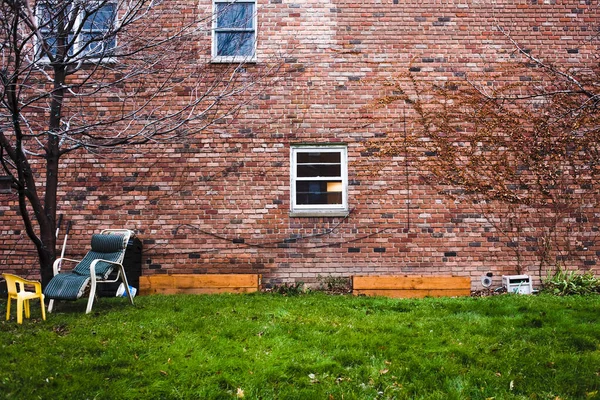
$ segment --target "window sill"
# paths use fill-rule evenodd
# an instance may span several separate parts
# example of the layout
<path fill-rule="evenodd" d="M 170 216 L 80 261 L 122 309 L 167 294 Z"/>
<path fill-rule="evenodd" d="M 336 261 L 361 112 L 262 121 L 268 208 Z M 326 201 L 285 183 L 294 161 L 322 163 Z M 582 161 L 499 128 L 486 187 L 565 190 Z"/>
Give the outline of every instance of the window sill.
<path fill-rule="evenodd" d="M 349 212 L 344 210 L 329 211 L 325 210 L 305 210 L 301 211 L 290 211 L 289 216 L 292 217 L 306 218 L 307 217 L 344 217 L 348 216 Z"/>
<path fill-rule="evenodd" d="M 211 63 L 214 64 L 253 64 L 257 63 L 257 61 L 256 57 L 245 57 L 242 56 L 238 57 L 215 57 L 211 59 Z"/>
<path fill-rule="evenodd" d="M 80 63 L 83 65 L 111 65 L 117 63 L 117 57 L 113 56 L 108 57 L 86 58 L 73 59 L 69 59 L 59 64 L 75 64 Z M 34 64 L 36 64 L 40 67 L 49 67 L 52 63 L 46 56 L 35 61 Z"/>

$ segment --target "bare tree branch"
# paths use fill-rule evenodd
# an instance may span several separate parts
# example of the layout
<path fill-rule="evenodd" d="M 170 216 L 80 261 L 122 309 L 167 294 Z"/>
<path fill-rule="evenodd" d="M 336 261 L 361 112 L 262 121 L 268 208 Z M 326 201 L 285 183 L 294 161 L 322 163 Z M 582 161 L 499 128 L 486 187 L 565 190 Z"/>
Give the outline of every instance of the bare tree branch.
<path fill-rule="evenodd" d="M 211 13 L 173 14 L 170 3 L 151 0 L 104 0 L 92 1 L 70 0 L 0 0 L 0 150 L 2 169 L 12 178 L 19 202 L 19 207 L 27 233 L 38 250 L 44 285 L 50 279 L 55 253 L 55 226 L 59 169 L 63 155 L 79 151 L 100 152 L 125 146 L 138 146 L 148 143 L 174 143 L 201 132 L 216 123 L 229 120 L 253 101 L 263 90 L 277 83 L 283 58 L 265 59 L 258 63 L 247 63 L 244 56 L 239 63 L 213 64 L 206 54 L 210 54 L 210 31 L 214 17 Z"/>

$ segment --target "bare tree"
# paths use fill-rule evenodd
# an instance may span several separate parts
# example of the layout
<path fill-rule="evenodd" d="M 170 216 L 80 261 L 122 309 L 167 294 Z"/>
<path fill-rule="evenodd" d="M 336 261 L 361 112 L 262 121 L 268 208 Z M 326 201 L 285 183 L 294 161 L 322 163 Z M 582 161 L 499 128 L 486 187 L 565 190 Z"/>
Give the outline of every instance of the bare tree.
<path fill-rule="evenodd" d="M 256 64 L 247 64 L 249 44 L 255 37 L 245 31 L 242 39 L 232 30 L 221 39 L 218 46 L 230 55 L 243 48 L 235 63 L 211 64 L 210 35 L 215 16 L 185 9 L 185 2 L 162 2 L 155 0 L 2 0 L 0 4 L 0 160 L 4 174 L 10 177 L 18 198 L 19 209 L 28 236 L 35 245 L 39 258 L 43 285 L 51 279 L 56 245 L 55 236 L 60 163 L 65 155 L 78 151 L 100 152 L 126 145 L 142 145 L 151 141 L 175 141 L 202 131 L 216 122 L 230 119 L 257 96 L 261 89 L 277 80 L 280 62 L 276 59 Z M 225 25 L 249 27 L 249 23 L 238 21 L 239 9 L 221 9 Z M 244 19 L 253 13 L 245 10 Z"/>
<path fill-rule="evenodd" d="M 417 71 L 403 74 L 386 82 L 387 95 L 380 98 L 375 108 L 402 108 L 403 118 L 392 121 L 394 128 L 384 143 L 376 143 L 380 157 L 411 155 L 423 168 L 421 178 L 449 197 L 467 200 L 505 237 L 516 257 L 521 273 L 524 252 L 535 255 L 540 278 L 543 270 L 578 258 L 584 266 L 592 246 L 597 246 L 600 199 L 600 76 L 596 38 L 587 43 L 591 56 L 580 63 L 570 67 L 544 60 L 512 39 L 510 35 L 497 26 L 514 49 L 511 59 L 503 63 L 494 63 L 484 72 L 468 74 L 464 72 L 455 73 L 459 78 L 441 84 L 419 77 Z"/>

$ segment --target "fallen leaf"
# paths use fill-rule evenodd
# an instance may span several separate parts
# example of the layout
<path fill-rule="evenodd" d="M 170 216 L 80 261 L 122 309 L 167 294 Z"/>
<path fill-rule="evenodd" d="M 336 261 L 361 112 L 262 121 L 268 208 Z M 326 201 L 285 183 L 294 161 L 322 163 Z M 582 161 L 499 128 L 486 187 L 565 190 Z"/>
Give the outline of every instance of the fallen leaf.
<path fill-rule="evenodd" d="M 244 392 L 241 388 L 237 388 L 237 392 L 236 394 L 237 398 L 244 398 Z"/>
<path fill-rule="evenodd" d="M 381 375 L 388 373 L 389 371 L 388 369 L 384 369 L 379 371 Z"/>
<path fill-rule="evenodd" d="M 162 370 L 160 370 L 160 372 L 163 376 L 167 376 L 168 374 L 166 371 Z"/>

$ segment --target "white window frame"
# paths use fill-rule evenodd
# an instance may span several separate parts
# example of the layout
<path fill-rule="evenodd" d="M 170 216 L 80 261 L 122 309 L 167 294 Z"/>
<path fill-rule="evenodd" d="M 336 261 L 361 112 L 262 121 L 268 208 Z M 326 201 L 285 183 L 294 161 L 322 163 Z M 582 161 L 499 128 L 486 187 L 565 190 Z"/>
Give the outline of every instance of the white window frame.
<path fill-rule="evenodd" d="M 291 195 L 290 208 L 290 216 L 346 216 L 348 212 L 348 172 L 347 145 L 292 145 L 290 149 L 290 191 Z M 298 153 L 305 153 L 303 152 L 336 153 L 340 154 L 341 175 L 339 178 L 342 182 L 342 204 L 330 204 L 304 205 L 296 203 L 296 181 L 330 181 L 335 178 L 330 176 L 326 177 L 297 177 L 298 161 Z"/>
<path fill-rule="evenodd" d="M 72 53 L 77 55 L 70 55 L 72 61 L 80 60 L 84 59 L 88 62 L 97 62 L 101 60 L 104 62 L 110 62 L 115 61 L 113 57 L 109 55 L 99 57 L 95 57 L 93 52 L 88 56 L 89 52 L 83 52 L 81 48 L 87 45 L 85 41 L 80 40 L 80 36 L 93 31 L 85 30 L 80 28 L 83 22 L 82 19 L 83 17 L 81 12 L 77 15 L 77 19 L 73 29 L 74 32 L 78 32 L 78 36 L 75 40 L 72 49 Z M 43 21 L 40 21 L 41 15 L 41 8 L 46 2 L 42 1 L 37 1 L 36 8 L 36 13 L 37 23 L 41 25 Z M 115 7 L 115 18 L 112 25 L 116 25 L 118 21 L 118 5 L 117 0 L 112 0 L 110 1 L 106 1 L 105 4 L 113 4 Z M 118 45 L 116 36 L 111 39 L 114 40 L 114 46 L 106 50 L 112 50 L 116 49 Z M 39 42 L 36 42 L 35 49 L 37 55 L 41 51 Z M 44 55 L 40 61 L 45 62 L 49 62 L 48 56 Z M 45 26 L 41 31 L 49 31 Z M 99 4 L 102 0 L 98 0 Z M 68 13 L 72 13 L 71 9 Z"/>
<path fill-rule="evenodd" d="M 258 28 L 257 30 L 258 22 L 258 0 L 213 0 L 213 9 L 211 45 L 212 49 L 211 60 L 214 63 L 231 63 L 256 62 L 257 58 L 256 54 L 257 52 Z M 251 55 L 221 56 L 217 55 L 218 49 L 217 34 L 219 30 L 217 23 L 218 14 L 217 9 L 217 4 L 233 4 L 236 3 L 250 3 L 254 4 L 254 12 L 252 18 L 252 23 L 254 35 L 254 41 Z M 249 30 L 240 30 L 240 32 L 251 31 Z"/>

